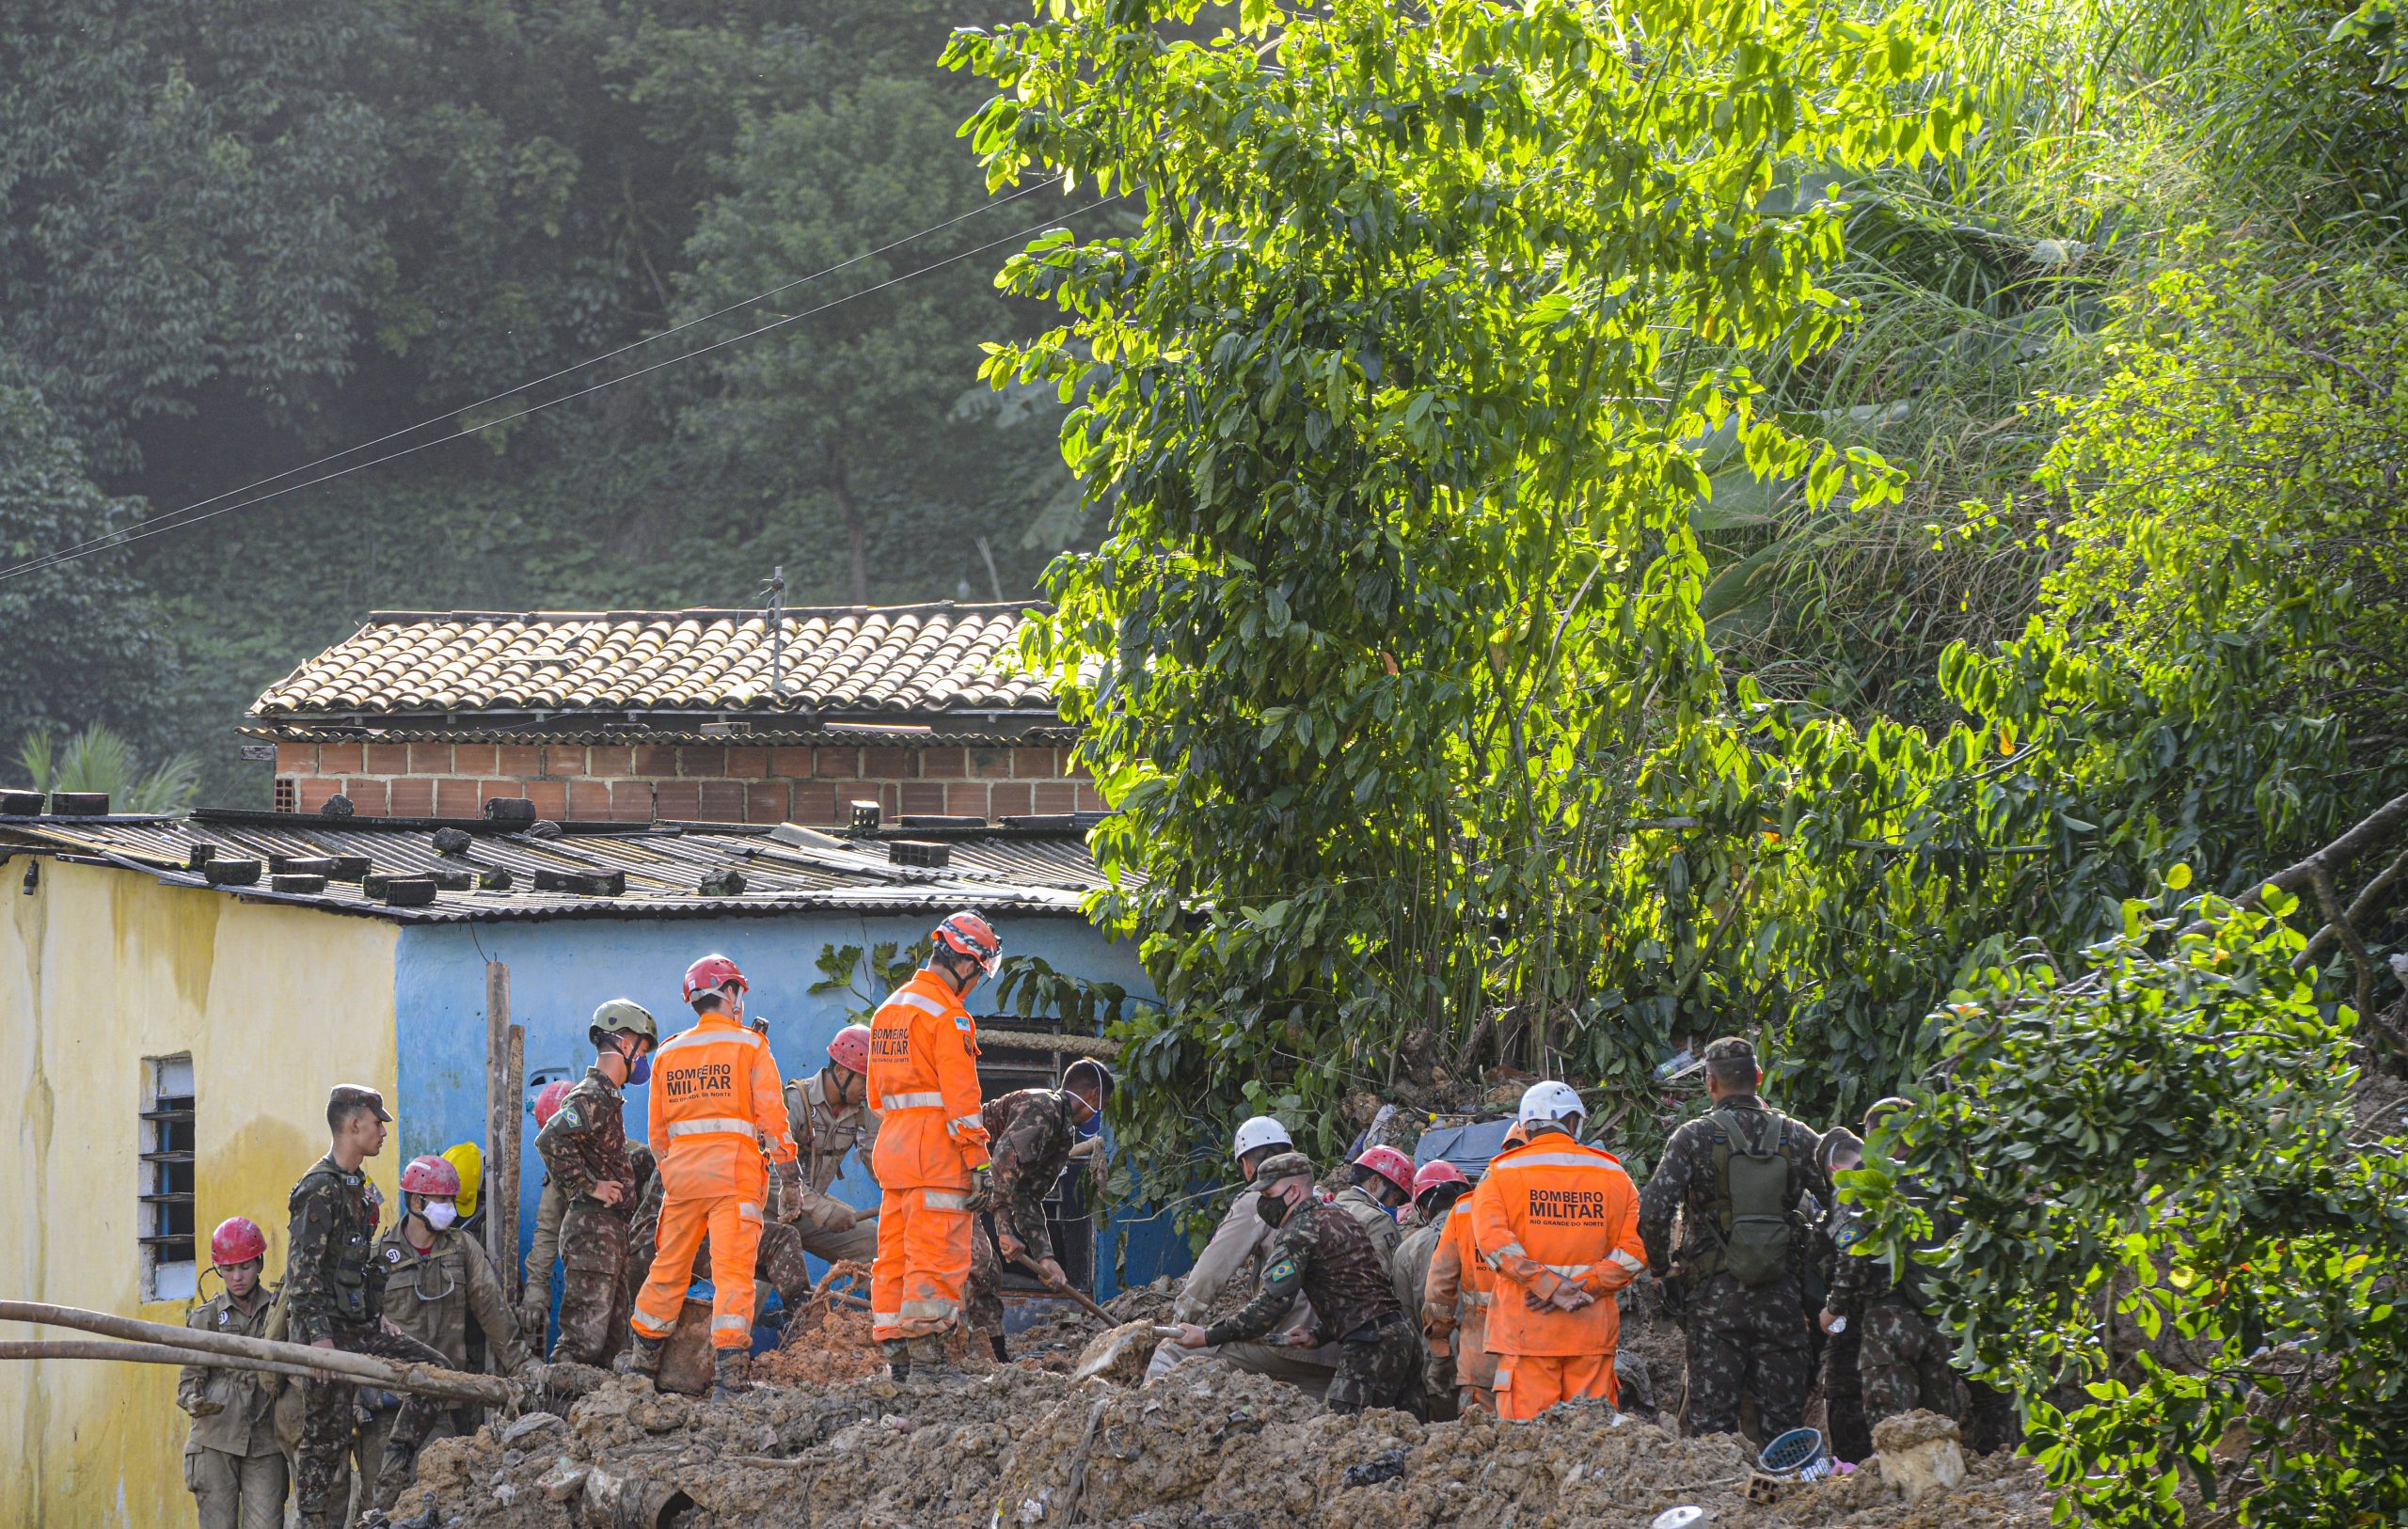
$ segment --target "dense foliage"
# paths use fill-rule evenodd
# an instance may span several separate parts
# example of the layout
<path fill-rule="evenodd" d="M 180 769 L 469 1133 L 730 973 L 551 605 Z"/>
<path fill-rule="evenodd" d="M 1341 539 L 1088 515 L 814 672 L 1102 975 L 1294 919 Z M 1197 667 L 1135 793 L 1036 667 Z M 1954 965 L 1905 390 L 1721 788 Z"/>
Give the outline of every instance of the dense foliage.
<path fill-rule="evenodd" d="M 2408 1323 L 2397 1282 L 2408 1260 L 2408 1158 L 2365 1139 L 2350 1106 L 2352 1013 L 2325 1010 L 2286 893 L 2257 914 L 2212 896 L 2177 906 L 2174 894 L 2123 906 L 2124 929 L 2066 971 L 2036 950 L 1982 971 L 1945 1006 L 1941 1084 L 1846 1186 L 1895 1235 L 1891 1257 L 1932 1229 L 1925 1206 L 1945 1206 L 1956 1228 L 1928 1262 L 1935 1306 L 1961 1335 L 1964 1360 L 2031 1401 L 2031 1442 L 2073 1513 L 2096 1522 L 2176 1522 L 2183 1494 L 2254 1524 L 2393 1522 L 2408 1506 Z"/>
<path fill-rule="evenodd" d="M 105 720 L 147 749 L 198 752 L 209 800 L 265 803 L 266 773 L 235 763 L 232 725 L 254 694 L 375 607 L 513 608 L 752 603 L 773 564 L 785 566 L 791 602 L 1027 596 L 1046 558 L 1074 538 L 1050 394 L 998 413 L 974 386 L 979 341 L 1028 332 L 1028 316 L 991 286 L 1001 252 L 956 258 L 1060 216 L 1069 205 L 1050 188 L 992 211 L 953 134 L 978 96 L 937 59 L 958 6 L 770 0 L 712 6 L 610 0 L 378 0 L 335 7 L 261 0 L 202 8 L 66 2 L 0 22 L 0 424 L 23 467 L 0 465 L 0 556 L 13 565 L 429 418 L 444 422 L 320 470 L 407 447 L 833 301 L 824 314 L 507 426 L 0 586 L 0 733 Z M 685 323 L 693 327 L 595 368 L 577 364 Z"/>

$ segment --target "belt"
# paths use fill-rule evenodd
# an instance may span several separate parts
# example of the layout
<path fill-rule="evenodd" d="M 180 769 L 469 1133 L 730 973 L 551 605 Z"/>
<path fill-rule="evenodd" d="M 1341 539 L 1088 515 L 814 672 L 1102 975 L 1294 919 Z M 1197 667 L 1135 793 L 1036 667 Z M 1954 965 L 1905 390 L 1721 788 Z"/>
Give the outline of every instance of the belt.
<path fill-rule="evenodd" d="M 1346 1333 L 1340 1341 L 1350 1343 L 1370 1343 L 1378 1341 L 1383 1329 L 1402 1325 L 1405 1319 L 1401 1310 L 1385 1314 L 1367 1322 Z"/>

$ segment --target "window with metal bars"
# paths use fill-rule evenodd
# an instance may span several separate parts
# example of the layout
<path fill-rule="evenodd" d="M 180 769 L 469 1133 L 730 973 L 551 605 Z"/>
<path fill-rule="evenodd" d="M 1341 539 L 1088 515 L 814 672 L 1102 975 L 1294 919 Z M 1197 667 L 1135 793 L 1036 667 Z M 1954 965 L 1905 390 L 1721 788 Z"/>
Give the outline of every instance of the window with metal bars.
<path fill-rule="evenodd" d="M 195 1196 L 195 1091 L 192 1061 L 188 1055 L 147 1059 L 145 1091 L 140 1124 L 138 1245 L 145 1300 L 161 1300 L 186 1299 L 195 1294 L 198 1269 Z"/>

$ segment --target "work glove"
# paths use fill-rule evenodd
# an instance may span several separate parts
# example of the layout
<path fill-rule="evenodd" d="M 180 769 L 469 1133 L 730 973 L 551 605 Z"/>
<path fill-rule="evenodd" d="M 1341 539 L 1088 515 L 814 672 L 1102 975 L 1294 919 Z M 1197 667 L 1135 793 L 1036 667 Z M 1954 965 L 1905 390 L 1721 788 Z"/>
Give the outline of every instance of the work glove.
<path fill-rule="evenodd" d="M 771 1219 L 783 1222 L 791 1222 L 800 1210 L 802 1181 L 799 1164 L 789 1161 L 775 1165 L 775 1177 L 770 1208 Z"/>
<path fill-rule="evenodd" d="M 854 1228 L 859 1222 L 859 1213 L 851 1206 L 830 1199 L 817 1215 L 817 1230 L 828 1235 L 842 1234 Z"/>
<path fill-rule="evenodd" d="M 984 1212 L 993 1206 L 993 1194 L 990 1165 L 982 1164 L 972 1170 L 972 1185 L 964 1199 L 964 1208 L 973 1213 Z"/>

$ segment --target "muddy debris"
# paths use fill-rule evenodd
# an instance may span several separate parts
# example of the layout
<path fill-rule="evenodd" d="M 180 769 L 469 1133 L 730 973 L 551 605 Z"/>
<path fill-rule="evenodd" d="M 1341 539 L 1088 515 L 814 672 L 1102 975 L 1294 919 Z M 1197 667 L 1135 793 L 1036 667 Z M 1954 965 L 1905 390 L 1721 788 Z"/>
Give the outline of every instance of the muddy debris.
<path fill-rule="evenodd" d="M 585 1529 L 591 1525 L 674 1524 L 679 1529 L 821 1525 L 933 1529 L 1126 1524 L 1165 1529 L 1253 1529 L 1308 1524 L 1348 1529 L 1535 1529 L 1542 1525 L 1645 1526 L 1671 1506 L 1697 1505 L 1719 1525 L 1870 1529 L 2038 1529 L 2049 1521 L 2049 1497 L 2031 1464 L 2002 1457 L 1972 1458 L 1956 1489 L 1909 1504 L 1877 1467 L 1783 1491 L 1772 1505 L 1745 1503 L 1751 1450 L 1736 1438 L 1683 1439 L 1595 1404 L 1561 1408 L 1534 1424 L 1501 1424 L 1484 1415 L 1427 1427 L 1398 1411 L 1336 1417 L 1296 1390 L 1203 1358 L 1143 1388 L 1069 1379 L 1030 1362 L 998 1367 L 934 1392 L 899 1388 L 880 1375 L 845 1383 L 768 1387 L 721 1405 L 661 1393 L 615 1378 L 575 1401 L 564 1427 L 525 1426 L 508 1442 L 497 1428 L 430 1445 L 396 1518 L 466 1529 Z"/>

